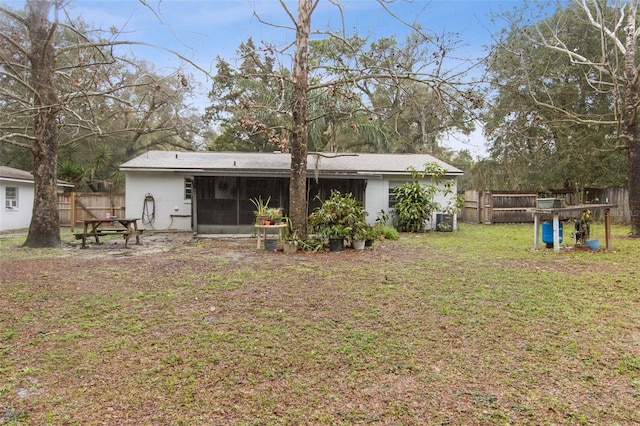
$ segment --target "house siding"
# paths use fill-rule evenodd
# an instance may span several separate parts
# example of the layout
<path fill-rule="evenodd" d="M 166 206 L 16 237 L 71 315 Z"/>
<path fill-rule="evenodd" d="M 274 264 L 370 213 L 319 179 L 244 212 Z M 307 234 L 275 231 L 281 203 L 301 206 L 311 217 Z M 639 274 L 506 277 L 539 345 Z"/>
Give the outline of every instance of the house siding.
<path fill-rule="evenodd" d="M 30 224 L 34 202 L 34 187 L 32 183 L 19 182 L 15 181 L 0 181 L 0 208 L 3 212 L 0 216 L 0 231 L 14 230 L 19 229 L 28 228 Z M 6 187 L 14 187 L 18 188 L 18 208 L 6 208 Z"/>
<path fill-rule="evenodd" d="M 141 218 L 141 229 L 168 230 L 192 230 L 191 221 L 191 200 L 184 199 L 184 184 L 186 176 L 169 172 L 127 172 L 125 180 L 126 188 L 126 209 L 128 217 Z M 147 202 L 145 207 L 145 198 L 148 194 L 153 197 L 153 202 Z M 155 215 L 152 209 L 155 206 Z"/>
<path fill-rule="evenodd" d="M 388 199 L 389 181 L 385 179 L 368 180 L 365 194 L 364 207 L 369 214 L 367 217 L 367 222 L 371 224 L 375 223 L 377 217 L 380 211 L 383 210 L 387 213 L 389 210 Z"/>

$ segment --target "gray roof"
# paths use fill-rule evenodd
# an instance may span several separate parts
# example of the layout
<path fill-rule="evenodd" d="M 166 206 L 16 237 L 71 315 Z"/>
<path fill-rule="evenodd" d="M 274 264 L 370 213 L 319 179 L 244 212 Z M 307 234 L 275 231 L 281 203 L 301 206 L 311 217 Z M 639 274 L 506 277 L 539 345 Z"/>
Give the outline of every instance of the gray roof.
<path fill-rule="evenodd" d="M 34 179 L 32 173 L 22 170 L 6 166 L 0 166 L 0 180 L 4 180 L 24 182 L 33 183 Z M 60 180 L 56 181 L 59 186 L 73 187 L 74 185 L 71 183 Z"/>
<path fill-rule="evenodd" d="M 10 179 L 12 180 L 29 182 L 33 182 L 33 175 L 26 171 L 6 166 L 0 166 L 0 178 Z"/>
<path fill-rule="evenodd" d="M 291 155 L 287 153 L 266 153 L 191 151 L 149 151 L 121 165 L 119 170 L 128 171 L 172 171 L 202 175 L 218 173 L 225 174 L 289 174 L 291 167 Z M 429 162 L 435 162 L 444 168 L 449 176 L 463 175 L 462 171 L 427 154 L 385 154 L 363 153 L 358 154 L 344 153 L 325 153 L 321 155 L 308 154 L 308 172 L 313 173 L 317 170 L 320 175 L 356 175 L 407 174 L 407 168 L 411 166 L 419 171 L 424 169 L 424 165 Z"/>

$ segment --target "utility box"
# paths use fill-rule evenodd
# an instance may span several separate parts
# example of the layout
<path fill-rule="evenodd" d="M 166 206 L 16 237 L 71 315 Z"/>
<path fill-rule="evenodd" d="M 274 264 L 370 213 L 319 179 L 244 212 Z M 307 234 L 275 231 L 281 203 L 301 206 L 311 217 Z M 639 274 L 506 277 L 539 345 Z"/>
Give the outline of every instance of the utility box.
<path fill-rule="evenodd" d="M 452 232 L 454 224 L 454 218 L 452 214 L 437 213 L 436 216 L 436 231 L 445 232 Z"/>

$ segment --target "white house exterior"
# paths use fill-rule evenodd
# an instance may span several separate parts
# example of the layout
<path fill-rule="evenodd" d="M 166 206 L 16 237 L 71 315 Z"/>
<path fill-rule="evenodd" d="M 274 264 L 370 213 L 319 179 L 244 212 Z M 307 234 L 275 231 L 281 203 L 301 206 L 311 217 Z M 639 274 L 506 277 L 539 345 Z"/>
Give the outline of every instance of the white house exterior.
<path fill-rule="evenodd" d="M 28 228 L 30 225 L 34 202 L 34 179 L 32 174 L 26 171 L 21 170 L 5 166 L 0 166 L 0 231 L 4 231 Z M 58 187 L 61 191 L 63 187 L 74 187 L 69 183 L 58 180 Z"/>
<path fill-rule="evenodd" d="M 270 206 L 287 208 L 291 154 L 280 153 L 199 152 L 149 151 L 121 165 L 120 170 L 126 174 L 126 209 L 130 217 L 142 217 L 142 228 L 161 230 L 190 230 L 200 234 L 221 233 L 251 233 L 254 222 L 252 197 L 270 198 Z M 426 163 L 437 163 L 446 170 L 445 178 L 454 180 L 464 172 L 426 154 L 308 154 L 308 199 L 310 212 L 321 202 L 317 198 L 325 199 L 333 188 L 345 193 L 350 192 L 362 202 L 369 215 L 367 219 L 372 224 L 380 211 L 390 212 L 390 190 L 411 179 L 408 167 L 423 170 Z M 453 196 L 446 197 L 440 193 L 435 200 L 445 207 Z M 429 226 L 435 226 L 435 215 Z"/>

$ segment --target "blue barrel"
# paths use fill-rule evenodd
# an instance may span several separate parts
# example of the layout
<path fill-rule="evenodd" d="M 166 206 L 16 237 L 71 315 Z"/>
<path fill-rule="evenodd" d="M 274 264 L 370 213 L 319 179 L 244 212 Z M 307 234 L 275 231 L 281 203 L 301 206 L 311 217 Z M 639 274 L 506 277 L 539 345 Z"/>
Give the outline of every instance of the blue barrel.
<path fill-rule="evenodd" d="M 553 244 L 554 240 L 553 239 L 553 221 L 547 221 L 542 223 L 542 243 Z M 559 242 L 561 243 L 563 239 L 563 225 L 560 221 L 559 226 Z"/>

